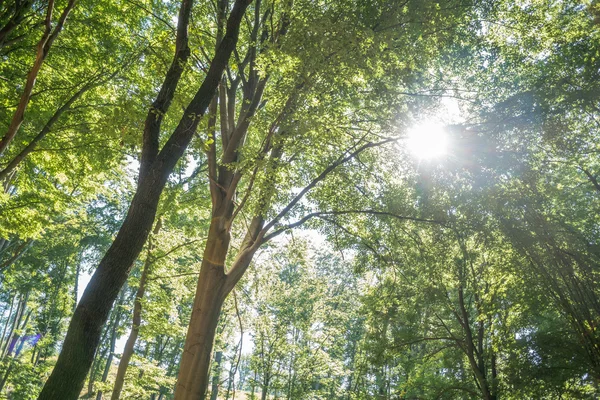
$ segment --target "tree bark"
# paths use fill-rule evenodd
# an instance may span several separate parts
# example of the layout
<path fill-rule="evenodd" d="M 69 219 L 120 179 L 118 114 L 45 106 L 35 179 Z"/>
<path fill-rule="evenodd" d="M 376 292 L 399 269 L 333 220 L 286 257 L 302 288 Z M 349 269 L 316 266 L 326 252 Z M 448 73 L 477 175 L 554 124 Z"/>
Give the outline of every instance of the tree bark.
<path fill-rule="evenodd" d="M 149 234 L 156 215 L 159 199 L 168 178 L 174 167 L 185 151 L 197 129 L 199 123 L 215 93 L 226 65 L 237 43 L 241 20 L 251 0 L 236 0 L 227 23 L 227 31 L 216 52 L 205 79 L 186 109 L 178 125 L 160 152 L 154 158 L 154 151 L 143 151 L 142 155 L 148 167 L 140 170 L 139 184 L 125 219 L 113 243 L 101 261 L 90 281 L 73 316 L 64 341 L 62 350 L 53 371 L 37 399 L 41 400 L 50 400 L 54 399 L 73 400 L 77 399 L 94 356 L 98 343 L 101 331 L 120 289 L 126 280 L 133 263 L 138 256 Z M 191 0 L 183 0 L 180 12 L 179 24 L 185 19 L 183 12 L 191 13 Z M 153 140 L 145 140 L 144 146 L 156 144 Z"/>
<path fill-rule="evenodd" d="M 226 276 L 224 269 L 224 265 L 229 245 L 229 235 L 221 218 L 213 218 L 209 231 L 209 235 L 205 249 L 193 307 L 191 319 L 182 356 L 175 394 L 175 400 L 204 399 L 208 384 L 210 361 L 215 333 L 221 309 L 226 296 L 225 288 Z"/>

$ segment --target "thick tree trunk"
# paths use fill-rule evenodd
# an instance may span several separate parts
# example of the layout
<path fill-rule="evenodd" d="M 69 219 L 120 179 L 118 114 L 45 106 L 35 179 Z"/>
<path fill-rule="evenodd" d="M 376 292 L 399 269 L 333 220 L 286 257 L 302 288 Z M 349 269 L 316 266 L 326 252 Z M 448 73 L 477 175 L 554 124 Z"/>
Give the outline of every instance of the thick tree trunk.
<path fill-rule="evenodd" d="M 224 265 L 229 245 L 229 234 L 226 229 L 222 218 L 215 217 L 211 224 L 197 287 L 190 324 L 188 328 L 184 350 L 182 356 L 175 394 L 175 400 L 195 400 L 204 398 L 208 385 L 210 361 L 212 353 L 213 342 L 220 313 L 226 295 L 225 288 L 226 276 L 224 272 Z"/>

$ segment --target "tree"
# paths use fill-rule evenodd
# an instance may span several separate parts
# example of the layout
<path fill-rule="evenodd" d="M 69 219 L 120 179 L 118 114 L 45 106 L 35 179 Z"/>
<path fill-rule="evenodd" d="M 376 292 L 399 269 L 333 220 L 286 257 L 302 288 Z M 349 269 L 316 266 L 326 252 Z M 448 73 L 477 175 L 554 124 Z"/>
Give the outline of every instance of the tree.
<path fill-rule="evenodd" d="M 178 23 L 175 56 L 156 101 L 150 110 L 146 120 L 138 186 L 126 217 L 116 238 L 100 263 L 72 317 L 62 350 L 52 374 L 44 386 L 39 399 L 60 397 L 65 398 L 76 398 L 82 387 L 100 337 L 100 332 L 120 288 L 124 284 L 133 263 L 142 249 L 154 220 L 159 199 L 168 177 L 191 140 L 201 118 L 209 104 L 228 60 L 236 44 L 241 19 L 249 2 L 237 0 L 228 19 L 227 28 L 202 85 L 188 106 L 176 129 L 159 152 L 159 140 L 161 116 L 168 110 L 186 61 L 189 56 L 187 32 L 192 6 L 192 1 L 182 1 Z"/>
<path fill-rule="evenodd" d="M 425 33 L 444 41 L 448 36 L 428 31 L 436 22 L 452 26 L 463 17 L 467 6 L 459 2 L 451 17 L 438 11 L 434 4 L 403 8 L 388 4 L 369 5 L 343 2 L 332 8 L 318 9 L 309 4 L 284 2 L 275 9 L 255 3 L 255 14 L 246 54 L 236 58 L 236 71 L 228 71 L 227 81 L 221 84 L 218 100 L 213 103 L 207 126 L 208 136 L 207 149 L 208 167 L 212 204 L 212 217 L 198 283 L 197 293 L 180 368 L 175 399 L 201 398 L 207 389 L 212 343 L 219 313 L 224 300 L 246 271 L 259 247 L 282 232 L 306 221 L 310 216 L 288 227 L 276 228 L 289 216 L 303 211 L 301 204 L 307 194 L 340 167 L 370 149 L 392 142 L 395 138 L 385 138 L 388 127 L 377 124 L 390 115 L 397 105 L 396 99 L 386 102 L 370 79 L 393 85 L 410 77 L 398 72 L 397 66 L 405 44 Z M 432 17 L 426 24 L 404 30 L 406 37 L 384 29 L 386 25 L 396 26 L 416 15 Z M 234 255 L 229 255 L 232 233 L 236 231 L 236 220 L 245 209 L 252 217 L 239 234 L 241 245 Z M 410 61 L 412 67 L 421 68 L 432 49 L 423 44 L 423 54 Z M 285 60 L 286 56 L 298 60 L 290 65 L 269 61 L 275 59 Z M 364 48 L 358 40 L 363 34 L 373 35 Z M 242 99 L 241 106 L 235 108 L 238 89 Z M 354 128 L 366 133 L 360 137 L 350 133 Z M 326 102 L 333 106 L 327 110 L 317 107 Z M 278 22 L 263 27 L 263 22 L 272 19 Z M 390 49 L 382 59 L 379 48 Z M 325 39 L 334 36 L 340 38 L 334 42 Z M 354 57 L 345 57 L 349 47 Z M 293 195 L 292 187 L 303 188 Z M 277 101 L 263 104 L 269 97 Z M 257 70 L 265 62 L 265 71 Z M 232 260 L 229 267 L 225 268 L 228 258 Z M 237 194 L 242 199 L 236 207 Z M 217 117 L 221 127 L 217 132 Z M 305 176 L 315 176 L 306 182 Z"/>

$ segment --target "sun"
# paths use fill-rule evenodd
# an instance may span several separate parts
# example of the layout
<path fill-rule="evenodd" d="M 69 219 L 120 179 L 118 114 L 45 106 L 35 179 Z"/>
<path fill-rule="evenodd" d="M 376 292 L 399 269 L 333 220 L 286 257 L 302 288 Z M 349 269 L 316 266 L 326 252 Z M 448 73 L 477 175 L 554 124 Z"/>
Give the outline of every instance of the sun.
<path fill-rule="evenodd" d="M 427 123 L 416 126 L 408 131 L 406 142 L 407 149 L 418 158 L 428 160 L 441 157 L 447 153 L 448 145 L 448 137 L 443 125 L 432 123 Z"/>

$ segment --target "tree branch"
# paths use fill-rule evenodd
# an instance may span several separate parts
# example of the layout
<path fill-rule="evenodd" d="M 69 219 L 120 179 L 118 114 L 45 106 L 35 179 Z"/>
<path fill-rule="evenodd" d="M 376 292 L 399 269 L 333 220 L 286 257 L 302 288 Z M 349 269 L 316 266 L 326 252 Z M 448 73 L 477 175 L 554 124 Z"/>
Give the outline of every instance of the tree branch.
<path fill-rule="evenodd" d="M 263 239 L 264 242 L 268 241 L 286 231 L 300 226 L 312 218 L 331 215 L 365 214 L 390 217 L 401 220 L 419 222 L 423 222 L 442 225 L 446 222 L 435 220 L 415 217 L 398 215 L 391 212 L 372 210 L 349 210 L 331 211 L 315 212 L 308 214 L 296 222 L 286 225 L 274 231 L 268 235 L 265 235 Z"/>
<path fill-rule="evenodd" d="M 160 90 L 155 100 L 149 109 L 144 125 L 143 138 L 143 142 L 140 165 L 140 180 L 147 173 L 150 166 L 154 161 L 159 151 L 159 143 L 160 129 L 164 116 L 169 109 L 185 66 L 190 55 L 188 31 L 193 0 L 183 0 L 179 11 L 177 27 L 175 55 L 163 82 Z"/>
<path fill-rule="evenodd" d="M 379 142 L 370 142 L 363 145 L 346 156 L 339 158 L 331 164 L 322 172 L 300 191 L 300 193 L 293 198 L 283 210 L 281 210 L 275 218 L 265 225 L 263 235 L 282 219 L 306 194 L 320 182 L 326 178 L 328 174 L 339 166 L 352 159 L 365 150 L 376 147 L 399 140 L 398 138 L 389 138 Z"/>

